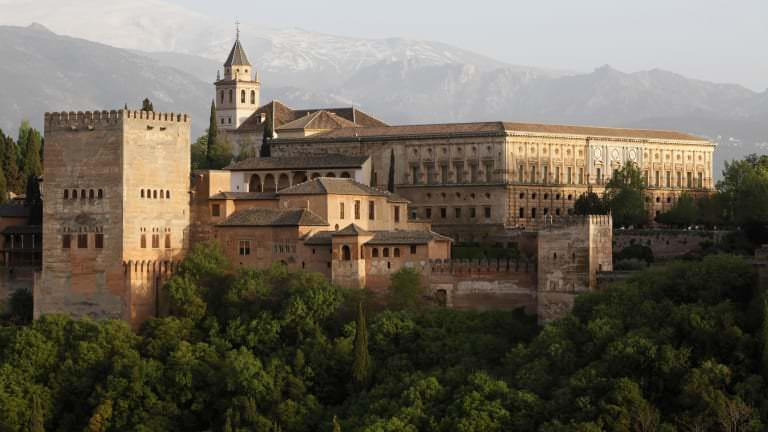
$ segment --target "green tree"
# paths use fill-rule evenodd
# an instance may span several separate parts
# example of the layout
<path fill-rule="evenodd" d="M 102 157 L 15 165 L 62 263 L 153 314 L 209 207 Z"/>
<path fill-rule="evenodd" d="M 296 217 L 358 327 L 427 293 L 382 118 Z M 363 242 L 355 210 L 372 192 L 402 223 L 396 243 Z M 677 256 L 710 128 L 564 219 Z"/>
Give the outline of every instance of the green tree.
<path fill-rule="evenodd" d="M 2 164 L 0 164 L 0 204 L 5 203 L 8 198 L 8 192 L 7 183 L 4 172 L 2 168 Z M 2 136 L 0 136 L 0 143 L 2 140 Z"/>
<path fill-rule="evenodd" d="M 142 106 L 141 111 L 151 112 L 155 111 L 152 103 L 149 98 L 145 98 L 142 102 Z"/>
<path fill-rule="evenodd" d="M 729 221 L 734 224 L 743 227 L 751 239 L 757 244 L 768 241 L 768 231 L 765 227 L 768 223 L 768 156 L 764 155 L 758 156 L 753 154 L 740 161 L 726 162 L 722 180 L 717 184 L 718 194 L 722 196 Z"/>
<path fill-rule="evenodd" d="M 390 278 L 390 304 L 394 307 L 400 309 L 413 309 L 417 308 L 423 304 L 426 293 L 426 289 L 422 281 L 421 275 L 418 270 L 409 267 L 405 267 L 392 274 Z"/>
<path fill-rule="evenodd" d="M 388 177 L 387 190 L 392 193 L 394 193 L 395 185 L 395 160 L 394 149 L 391 149 L 390 156 L 390 162 L 389 166 Z"/>
<path fill-rule="evenodd" d="M 4 142 L 2 143 L 2 170 L 5 175 L 7 186 L 8 192 L 21 193 L 24 191 L 24 184 L 25 178 L 23 178 L 18 166 L 19 155 L 19 151 L 17 146 L 13 139 L 9 136 L 5 136 Z"/>
<path fill-rule="evenodd" d="M 215 152 L 213 148 L 216 144 L 218 140 L 218 126 L 216 116 L 215 100 L 212 100 L 210 109 L 209 122 L 209 126 L 207 130 L 207 138 L 205 142 L 207 146 L 205 156 L 206 154 L 206 164 L 204 168 L 210 168 L 214 165 L 214 160 L 213 156 Z"/>
<path fill-rule="evenodd" d="M 364 386 L 368 383 L 371 365 L 370 355 L 368 349 L 368 340 L 366 319 L 362 302 L 358 302 L 358 311 L 355 332 L 354 345 L 354 361 L 352 374 L 356 384 L 359 386 Z"/>
<path fill-rule="evenodd" d="M 271 157 L 271 148 L 270 143 L 274 136 L 272 112 L 267 112 L 266 114 L 265 123 L 263 131 L 262 144 L 260 150 L 260 157 Z"/>
<path fill-rule="evenodd" d="M 677 201 L 673 207 L 666 212 L 660 214 L 656 219 L 656 221 L 663 224 L 681 227 L 685 227 L 695 224 L 698 218 L 698 210 L 696 200 L 689 194 L 684 192 L 679 196 Z"/>
<path fill-rule="evenodd" d="M 191 146 L 191 168 L 194 170 L 201 169 L 205 169 L 207 166 L 207 135 L 201 135 Z"/>
<path fill-rule="evenodd" d="M 42 208 L 43 204 L 39 184 L 39 177 L 31 174 L 27 179 L 27 184 L 25 200 L 25 204 L 29 209 L 28 225 L 42 225 Z"/>
<path fill-rule="evenodd" d="M 612 177 L 606 185 L 606 190 L 604 199 L 607 207 L 611 212 L 615 226 L 641 226 L 647 223 L 648 216 L 645 207 L 645 186 L 641 171 L 633 162 L 627 162 L 624 166 L 614 171 Z"/>
<path fill-rule="evenodd" d="M 591 186 L 589 186 L 587 191 L 579 196 L 574 204 L 574 210 L 575 214 L 579 215 L 602 214 L 606 214 L 607 212 L 605 204 L 595 192 L 593 192 Z"/>
<path fill-rule="evenodd" d="M 31 128 L 26 135 L 26 143 L 23 147 L 23 174 L 25 179 L 31 176 L 38 177 L 42 175 L 41 152 L 42 138 L 38 130 L 32 129 Z"/>
<path fill-rule="evenodd" d="M 29 432 L 45 432 L 44 421 L 44 414 L 42 406 L 39 395 L 36 393 L 32 393 L 32 400 L 29 425 Z"/>

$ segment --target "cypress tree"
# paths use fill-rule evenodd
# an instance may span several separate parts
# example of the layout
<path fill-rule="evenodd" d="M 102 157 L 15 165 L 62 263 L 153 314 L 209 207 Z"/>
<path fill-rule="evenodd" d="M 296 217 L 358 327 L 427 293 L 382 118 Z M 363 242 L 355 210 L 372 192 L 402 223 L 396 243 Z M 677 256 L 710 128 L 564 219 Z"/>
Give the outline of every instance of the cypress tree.
<path fill-rule="evenodd" d="M 31 176 L 39 177 L 42 173 L 42 165 L 40 159 L 40 152 L 42 139 L 40 134 L 37 130 L 31 129 L 27 135 L 26 144 L 24 147 L 24 158 L 23 173 L 26 179 Z"/>
<path fill-rule="evenodd" d="M 42 225 L 42 201 L 38 177 L 34 175 L 30 175 L 27 179 L 27 183 L 25 204 L 29 209 L 28 225 Z"/>
<path fill-rule="evenodd" d="M 368 381 L 370 369 L 370 358 L 368 350 L 368 340 L 365 313 L 363 307 L 362 302 L 358 302 L 358 315 L 356 323 L 356 329 L 354 343 L 354 352 L 355 358 L 353 366 L 353 377 L 357 385 L 364 386 Z"/>
<path fill-rule="evenodd" d="M 395 186 L 395 160 L 394 149 L 391 149 L 390 161 L 388 177 L 388 181 L 387 190 L 392 193 L 394 193 Z"/>
<path fill-rule="evenodd" d="M 216 110 L 215 103 L 212 99 L 210 113 L 208 133 L 207 137 L 206 160 L 206 166 L 203 168 L 211 168 L 214 164 L 215 145 L 218 138 L 218 132 L 216 120 Z"/>
<path fill-rule="evenodd" d="M 762 346 L 762 354 L 761 358 L 763 378 L 768 379 L 768 295 L 764 291 L 763 296 L 763 319 L 761 332 Z"/>
<path fill-rule="evenodd" d="M 8 199 L 8 195 L 7 182 L 3 170 L 2 172 L 2 168 L 0 165 L 0 204 L 4 203 Z"/>
<path fill-rule="evenodd" d="M 145 98 L 142 102 L 142 106 L 141 111 L 153 112 L 154 110 L 153 105 L 149 98 Z"/>
<path fill-rule="evenodd" d="M 262 145 L 260 151 L 260 157 L 270 157 L 271 153 L 270 142 L 273 136 L 271 115 L 267 114 L 265 121 L 265 125 L 263 134 Z"/>
<path fill-rule="evenodd" d="M 0 139 L 2 146 L 2 169 L 5 176 L 7 190 L 18 193 L 22 192 L 21 176 L 18 165 L 18 152 L 17 147 L 13 140 L 10 136 L 5 136 L 5 139 Z"/>
<path fill-rule="evenodd" d="M 32 405 L 30 415 L 29 432 L 44 432 L 44 417 L 42 408 L 40 400 L 38 394 L 32 394 Z"/>

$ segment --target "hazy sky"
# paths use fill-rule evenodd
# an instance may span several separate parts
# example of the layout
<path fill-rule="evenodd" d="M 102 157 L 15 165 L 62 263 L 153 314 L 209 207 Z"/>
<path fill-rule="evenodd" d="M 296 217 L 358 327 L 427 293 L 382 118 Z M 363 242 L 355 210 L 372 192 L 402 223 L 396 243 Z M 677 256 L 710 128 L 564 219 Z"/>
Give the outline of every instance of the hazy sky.
<path fill-rule="evenodd" d="M 515 64 L 584 71 L 606 64 L 627 72 L 657 68 L 666 69 L 692 77 L 721 82 L 734 82 L 759 91 L 768 89 L 768 0 L 502 0 L 496 1 L 474 0 L 457 1 L 409 0 L 340 0 L 312 1 L 292 0 L 272 1 L 230 0 L 226 2 L 206 0 L 169 0 L 208 14 L 275 27 L 295 27 L 341 35 L 376 38 L 395 37 L 441 41 Z"/>

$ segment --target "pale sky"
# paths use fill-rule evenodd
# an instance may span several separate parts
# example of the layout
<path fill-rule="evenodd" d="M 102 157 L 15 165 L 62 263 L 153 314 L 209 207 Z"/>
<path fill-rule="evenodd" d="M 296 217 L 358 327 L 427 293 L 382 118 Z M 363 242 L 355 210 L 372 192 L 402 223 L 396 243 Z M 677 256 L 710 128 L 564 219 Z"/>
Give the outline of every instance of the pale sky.
<path fill-rule="evenodd" d="M 313 1 L 293 0 L 273 1 L 229 0 L 225 2 L 206 0 L 168 0 L 204 13 L 274 27 L 295 27 L 339 35 L 374 38 L 400 37 L 444 42 L 514 64 L 546 67 L 587 72 L 605 64 L 626 72 L 659 68 L 710 81 L 736 83 L 758 91 L 768 89 L 768 0 L 497 0 L 436 1 L 432 0 L 337 0 Z"/>

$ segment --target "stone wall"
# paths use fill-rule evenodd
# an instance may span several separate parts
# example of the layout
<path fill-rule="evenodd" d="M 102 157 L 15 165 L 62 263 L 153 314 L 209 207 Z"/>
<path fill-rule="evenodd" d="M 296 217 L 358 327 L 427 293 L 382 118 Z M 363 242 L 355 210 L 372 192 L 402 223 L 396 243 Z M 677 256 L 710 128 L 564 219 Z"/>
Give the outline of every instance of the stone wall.
<path fill-rule="evenodd" d="M 702 251 L 702 247 L 708 244 L 717 244 L 730 232 L 726 231 L 684 230 L 662 229 L 636 230 L 626 230 L 616 229 L 613 234 L 613 250 L 617 253 L 629 246 L 636 244 L 649 247 L 653 252 L 655 260 L 663 260 L 679 258 L 689 254 Z"/>

